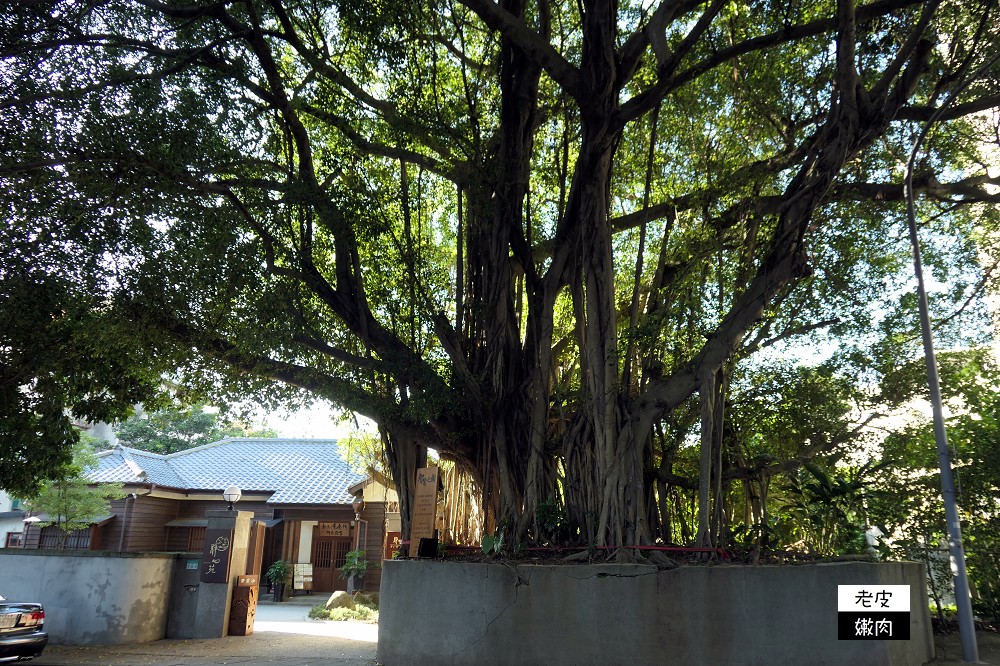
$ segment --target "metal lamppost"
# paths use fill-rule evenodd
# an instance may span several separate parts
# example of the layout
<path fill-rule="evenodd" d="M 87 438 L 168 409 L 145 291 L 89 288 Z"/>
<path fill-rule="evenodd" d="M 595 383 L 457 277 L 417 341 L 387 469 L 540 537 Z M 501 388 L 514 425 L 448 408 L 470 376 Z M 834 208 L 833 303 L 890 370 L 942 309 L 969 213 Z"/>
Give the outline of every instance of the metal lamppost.
<path fill-rule="evenodd" d="M 242 495 L 241 489 L 234 485 L 230 485 L 223 493 L 224 500 L 228 502 L 228 510 L 233 512 L 234 508 L 233 504 L 241 499 Z"/>
<path fill-rule="evenodd" d="M 356 551 L 359 547 L 360 529 L 361 520 L 360 519 L 360 511 L 363 506 L 363 501 L 362 497 L 357 495 L 352 503 L 352 507 L 355 513 L 355 518 L 354 523 L 355 527 L 354 534 L 354 548 Z"/>
<path fill-rule="evenodd" d="M 916 216 L 913 177 L 917 157 L 923 142 L 934 124 L 939 121 L 961 92 L 985 73 L 1000 59 L 1000 53 L 996 53 L 970 76 L 960 83 L 924 124 L 913 145 L 907 164 L 904 187 L 909 235 L 913 253 L 922 338 L 924 349 L 942 491 L 951 564 L 955 587 L 955 595 L 963 658 L 966 663 L 979 663 L 979 657 L 971 599 L 956 491 L 943 412 L 943 405 L 933 344 L 933 337 L 923 271 Z"/>
<path fill-rule="evenodd" d="M 363 506 L 363 499 L 359 496 L 355 496 L 352 506 L 354 510 L 355 514 L 355 520 L 360 520 L 360 511 Z"/>

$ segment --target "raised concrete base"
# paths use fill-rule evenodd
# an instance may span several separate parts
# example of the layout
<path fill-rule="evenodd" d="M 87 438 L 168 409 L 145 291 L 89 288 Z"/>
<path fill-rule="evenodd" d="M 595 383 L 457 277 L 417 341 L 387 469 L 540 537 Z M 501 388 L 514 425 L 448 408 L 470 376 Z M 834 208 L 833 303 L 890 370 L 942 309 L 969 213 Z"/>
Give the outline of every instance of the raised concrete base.
<path fill-rule="evenodd" d="M 542 566 L 394 560 L 383 562 L 380 601 L 378 661 L 386 666 L 439 665 L 652 665 L 718 666 L 847 665 L 920 666 L 933 658 L 933 641 L 921 563 L 842 563 L 790 566 L 691 566 L 663 572 L 643 565 Z M 838 641 L 837 636 L 837 586 L 841 584 L 911 585 L 911 639 L 907 641 Z"/>

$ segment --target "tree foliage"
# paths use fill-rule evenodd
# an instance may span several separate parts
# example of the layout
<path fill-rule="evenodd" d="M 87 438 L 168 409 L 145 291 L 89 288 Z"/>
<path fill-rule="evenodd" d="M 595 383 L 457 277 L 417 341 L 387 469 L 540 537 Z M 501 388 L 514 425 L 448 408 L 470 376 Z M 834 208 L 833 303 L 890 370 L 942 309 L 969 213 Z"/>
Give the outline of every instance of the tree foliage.
<path fill-rule="evenodd" d="M 276 431 L 266 428 L 257 428 L 242 422 L 220 417 L 219 412 L 206 410 L 203 404 L 179 406 L 155 411 L 147 415 L 134 415 L 115 426 L 114 431 L 120 443 L 143 450 L 166 455 L 217 441 L 225 437 L 277 437 Z"/>
<path fill-rule="evenodd" d="M 948 436 L 954 468 L 970 582 L 975 592 L 976 614 L 986 621 L 1000 624 L 1000 571 L 997 566 L 1000 549 L 1000 524 L 997 520 L 997 498 L 1000 491 L 1000 368 L 990 350 L 980 349 L 944 355 L 941 359 L 942 386 L 949 387 L 947 398 L 951 413 L 947 421 Z M 872 488 L 871 521 L 890 537 L 894 556 L 926 562 L 929 571 L 940 570 L 937 577 L 931 577 L 931 593 L 939 607 L 952 575 L 943 552 L 947 537 L 939 471 L 932 425 L 926 415 L 886 439 L 883 455 L 888 475 Z"/>
<path fill-rule="evenodd" d="M 30 499 L 28 503 L 33 512 L 45 514 L 48 519 L 37 524 L 41 527 L 53 525 L 60 529 L 62 548 L 69 533 L 86 528 L 94 521 L 110 512 L 110 501 L 123 498 L 125 494 L 121 483 L 105 483 L 93 485 L 85 475 L 88 468 L 97 467 L 97 458 L 86 443 L 78 443 L 74 446 L 72 462 L 63 466 L 52 480 L 44 483 L 38 494 Z"/>
<path fill-rule="evenodd" d="M 711 546 L 724 542 L 743 502 L 761 520 L 771 479 L 852 441 L 851 409 L 913 357 L 913 300 L 901 289 L 908 267 L 900 169 L 916 127 L 998 47 L 994 4 L 931 0 L 690 2 L 467 0 L 312 3 L 306 0 L 17 2 L 0 20 L 3 88 L 0 193 L 15 241 L 68 255 L 39 269 L 84 286 L 95 297 L 83 308 L 144 354 L 134 367 L 170 369 L 180 385 L 217 399 L 281 400 L 304 392 L 377 421 L 407 521 L 412 471 L 430 446 L 474 477 L 491 529 L 504 530 L 513 545 L 535 536 L 539 503 L 554 502 L 575 542 L 621 547 L 683 538 Z M 965 88 L 931 137 L 917 177 L 930 266 L 946 289 L 934 301 L 943 336 L 950 340 L 985 311 L 977 297 L 996 267 L 993 157 L 981 147 L 995 138 L 996 70 Z M 823 367 L 797 371 L 779 357 L 795 346 L 840 346 Z M 787 409 L 747 410 L 759 377 Z M 823 416 L 813 424 L 788 407 L 795 399 Z"/>
<path fill-rule="evenodd" d="M 24 230 L 12 225 L 0 229 L 4 250 L 0 268 L 0 439 L 0 487 L 17 497 L 35 496 L 44 481 L 72 461 L 72 447 L 80 438 L 73 419 L 107 421 L 125 416 L 134 404 L 141 401 L 155 404 L 159 394 L 160 378 L 155 367 L 144 362 L 133 330 L 122 336 L 118 323 L 106 321 L 100 313 L 100 293 L 88 293 L 70 279 L 50 272 L 50 267 L 21 235 Z"/>

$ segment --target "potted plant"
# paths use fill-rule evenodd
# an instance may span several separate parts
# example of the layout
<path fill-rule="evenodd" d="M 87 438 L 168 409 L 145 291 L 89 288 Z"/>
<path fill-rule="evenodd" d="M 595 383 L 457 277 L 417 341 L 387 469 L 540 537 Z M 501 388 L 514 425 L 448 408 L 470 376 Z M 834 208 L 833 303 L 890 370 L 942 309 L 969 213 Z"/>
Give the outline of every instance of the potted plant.
<path fill-rule="evenodd" d="M 353 594 L 360 591 L 366 571 L 374 565 L 365 559 L 365 553 L 364 549 L 356 549 L 346 553 L 345 558 L 345 562 L 340 570 L 340 576 L 348 581 L 348 593 Z"/>
<path fill-rule="evenodd" d="M 283 600 L 284 589 L 287 581 L 291 577 L 292 568 L 290 563 L 284 560 L 278 560 L 271 564 L 265 573 L 265 577 L 269 580 L 272 586 L 275 602 L 279 602 Z"/>

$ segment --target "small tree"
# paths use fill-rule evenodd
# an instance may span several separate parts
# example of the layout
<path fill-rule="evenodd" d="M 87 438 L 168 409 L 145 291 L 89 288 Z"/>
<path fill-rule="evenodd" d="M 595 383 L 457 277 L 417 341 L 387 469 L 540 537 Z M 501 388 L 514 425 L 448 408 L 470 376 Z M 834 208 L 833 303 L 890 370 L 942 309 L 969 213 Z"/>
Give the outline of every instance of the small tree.
<path fill-rule="evenodd" d="M 97 465 L 97 458 L 85 442 L 79 442 L 74 446 L 72 462 L 62 468 L 56 478 L 44 483 L 39 494 L 28 502 L 32 510 L 46 514 L 49 519 L 38 523 L 40 527 L 55 525 L 62 531 L 58 548 L 64 548 L 69 533 L 86 527 L 99 517 L 110 511 L 109 501 L 124 497 L 124 491 L 121 483 L 109 483 L 94 485 L 86 478 L 84 471 Z"/>

